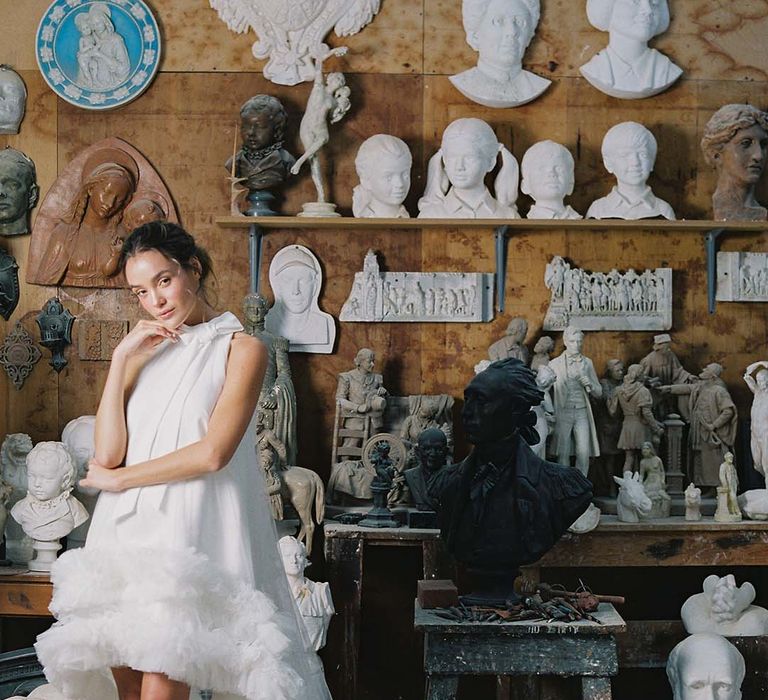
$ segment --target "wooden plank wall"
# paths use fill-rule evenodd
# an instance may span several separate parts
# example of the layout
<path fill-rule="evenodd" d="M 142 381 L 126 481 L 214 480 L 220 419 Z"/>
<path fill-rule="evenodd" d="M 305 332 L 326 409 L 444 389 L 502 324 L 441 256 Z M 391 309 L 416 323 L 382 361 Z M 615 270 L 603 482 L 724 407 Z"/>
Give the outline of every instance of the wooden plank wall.
<path fill-rule="evenodd" d="M 580 212 L 612 185 L 600 161 L 599 144 L 607 127 L 630 118 L 648 125 L 659 140 L 659 155 L 652 183 L 656 193 L 673 204 L 680 217 L 707 218 L 714 179 L 697 146 L 704 123 L 718 105 L 745 100 L 766 107 L 768 6 L 764 0 L 672 0 L 672 27 L 655 45 L 685 69 L 684 79 L 656 98 L 625 102 L 602 95 L 579 77 L 578 69 L 608 38 L 587 24 L 583 1 L 544 0 L 538 35 L 527 54 L 527 67 L 555 81 L 543 97 L 521 108 L 496 110 L 473 104 L 453 89 L 446 76 L 473 65 L 474 55 L 462 37 L 460 0 L 383 0 L 381 12 L 367 29 L 345 41 L 351 52 L 332 66 L 347 73 L 354 107 L 343 123 L 333 127 L 328 159 L 332 194 L 344 214 L 350 214 L 356 148 L 368 136 L 381 132 L 402 136 L 414 151 L 413 187 L 407 203 L 413 213 L 424 182 L 425 163 L 437 147 L 443 128 L 456 117 L 477 116 L 486 119 L 519 159 L 530 144 L 547 137 L 566 144 L 576 156 L 576 190 L 571 201 Z M 223 164 L 231 152 L 238 108 L 246 98 L 262 91 L 283 99 L 291 115 L 290 144 L 298 152 L 297 126 L 310 86 L 280 87 L 264 80 L 249 49 L 255 37 L 231 34 L 204 0 L 164 0 L 153 4 L 166 41 L 160 75 L 141 98 L 115 112 L 97 113 L 77 109 L 55 98 L 39 76 L 34 57 L 34 32 L 49 0 L 0 0 L 0 61 L 19 69 L 29 88 L 28 113 L 19 136 L 0 136 L 0 144 L 21 148 L 36 162 L 42 195 L 76 152 L 106 135 L 121 136 L 142 151 L 158 169 L 176 200 L 184 224 L 209 248 L 218 271 L 218 306 L 238 311 L 247 286 L 246 232 L 219 229 L 214 218 L 227 214 L 227 186 Z M 529 318 L 531 344 L 538 336 L 548 296 L 543 284 L 544 265 L 552 254 L 566 255 L 578 266 L 596 270 L 667 265 L 674 269 L 675 304 L 673 338 L 687 368 L 697 371 L 709 361 L 721 361 L 742 415 L 747 415 L 750 396 L 740 377 L 747 363 L 765 355 L 766 306 L 758 304 L 720 304 L 714 317 L 706 311 L 704 246 L 699 233 L 668 235 L 637 230 L 631 237 L 609 232 L 568 233 L 554 225 L 551 230 L 511 239 L 506 313 L 489 324 L 340 324 L 336 351 L 332 356 L 292 355 L 292 364 L 299 402 L 300 462 L 327 476 L 336 374 L 350 368 L 358 347 L 374 347 L 387 386 L 393 394 L 448 392 L 459 398 L 474 366 L 516 313 Z M 337 316 L 368 247 L 379 251 L 386 270 L 494 270 L 492 233 L 452 227 L 421 232 L 415 224 L 411 231 L 275 231 L 266 238 L 263 278 L 273 253 L 293 241 L 309 246 L 322 261 L 326 277 L 320 307 Z M 79 360 L 74 346 L 68 350 L 69 366 L 58 376 L 42 361 L 20 392 L 0 374 L 0 434 L 25 430 L 36 440 L 56 438 L 68 419 L 95 410 L 107 363 Z M 67 307 L 80 319 L 137 319 L 136 306 L 124 291 L 57 290 Z M 636 362 L 650 348 L 652 333 L 593 333 L 584 345 L 600 373 L 610 356 Z M 36 336 L 34 315 L 54 289 L 22 284 L 22 301 L 9 323 L 0 322 L 2 338 L 18 319 Z M 314 193 L 306 173 L 286 189 L 284 211 L 294 213 Z M 762 250 L 765 236 L 727 238 L 723 249 Z M 28 236 L 2 241 L 25 270 Z M 522 195 L 519 204 L 524 212 L 530 203 Z"/>

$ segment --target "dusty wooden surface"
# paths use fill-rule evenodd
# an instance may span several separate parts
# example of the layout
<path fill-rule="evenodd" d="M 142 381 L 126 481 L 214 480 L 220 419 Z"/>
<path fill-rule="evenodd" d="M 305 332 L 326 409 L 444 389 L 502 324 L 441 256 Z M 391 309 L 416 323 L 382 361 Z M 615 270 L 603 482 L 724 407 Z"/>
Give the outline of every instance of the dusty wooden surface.
<path fill-rule="evenodd" d="M 50 617 L 51 614 L 48 609 L 51 599 L 52 587 L 48 573 L 39 573 L 28 572 L 15 574 L 0 574 L 0 617 Z"/>

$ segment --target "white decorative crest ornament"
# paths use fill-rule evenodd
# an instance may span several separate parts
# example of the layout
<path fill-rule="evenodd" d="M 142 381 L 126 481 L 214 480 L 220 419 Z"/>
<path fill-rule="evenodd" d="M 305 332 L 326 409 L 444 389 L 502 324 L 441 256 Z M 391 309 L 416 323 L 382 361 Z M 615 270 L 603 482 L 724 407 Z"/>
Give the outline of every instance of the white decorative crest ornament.
<path fill-rule="evenodd" d="M 380 9 L 380 0 L 209 0 L 211 6 L 232 31 L 245 34 L 251 28 L 259 38 L 252 46 L 253 55 L 258 59 L 269 59 L 263 70 L 264 77 L 277 84 L 292 85 L 313 80 L 315 73 L 313 58 L 328 50 L 322 41 L 331 29 L 340 37 L 356 34 L 372 20 Z"/>

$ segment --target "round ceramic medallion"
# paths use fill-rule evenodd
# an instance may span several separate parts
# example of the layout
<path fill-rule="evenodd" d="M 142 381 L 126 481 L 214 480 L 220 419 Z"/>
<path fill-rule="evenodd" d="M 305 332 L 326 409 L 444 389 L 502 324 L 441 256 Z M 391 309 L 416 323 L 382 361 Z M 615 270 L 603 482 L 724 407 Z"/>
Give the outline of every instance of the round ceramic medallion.
<path fill-rule="evenodd" d="M 160 58 L 160 36 L 156 20 L 143 0 L 55 0 L 44 14 L 38 27 L 36 42 L 37 61 L 44 78 L 54 92 L 69 103 L 86 109 L 103 110 L 117 107 L 133 100 L 147 88 L 156 73 Z"/>

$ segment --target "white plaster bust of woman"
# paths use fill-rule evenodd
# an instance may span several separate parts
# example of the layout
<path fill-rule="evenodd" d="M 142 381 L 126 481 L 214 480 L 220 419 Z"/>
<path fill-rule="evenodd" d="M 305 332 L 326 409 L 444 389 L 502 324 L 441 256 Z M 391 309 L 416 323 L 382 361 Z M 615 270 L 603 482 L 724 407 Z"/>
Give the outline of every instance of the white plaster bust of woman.
<path fill-rule="evenodd" d="M 519 106 L 535 99 L 547 89 L 551 81 L 522 69 L 523 56 L 534 35 L 540 16 L 540 0 L 462 0 L 462 14 L 467 43 L 479 54 L 477 66 L 449 78 L 454 86 L 464 95 L 475 102 L 486 106 L 498 108 Z"/>
<path fill-rule="evenodd" d="M 519 168 L 517 161 L 507 148 L 499 142 L 492 128 L 484 121 L 474 118 L 463 118 L 453 121 L 443 132 L 441 147 L 429 161 L 426 187 L 424 195 L 419 202 L 419 218 L 481 218 L 515 219 L 520 217 L 515 204 L 518 192 Z M 484 178 L 494 167 L 500 154 L 503 163 L 494 183 L 495 198 L 485 185 Z"/>
<path fill-rule="evenodd" d="M 529 211 L 526 218 L 531 219 L 582 219 L 582 215 L 575 211 L 571 206 L 564 204 L 563 198 L 573 193 L 575 179 L 574 174 L 575 165 L 573 157 L 567 148 L 550 140 L 545 140 L 537 143 L 530 147 L 523 156 L 521 167 L 522 176 L 521 191 L 534 199 L 534 204 Z"/>
<path fill-rule="evenodd" d="M 582 75 L 597 89 L 611 96 L 626 99 L 634 99 L 652 96 L 665 90 L 681 76 L 682 70 L 663 54 L 647 45 L 649 40 L 667 30 L 670 22 L 670 14 L 667 0 L 587 0 L 587 15 L 590 22 L 597 29 L 609 32 L 609 44 L 579 69 Z"/>
<path fill-rule="evenodd" d="M 412 155 L 406 143 L 397 137 L 385 134 L 377 134 L 365 140 L 358 150 L 355 160 L 355 168 L 360 182 L 353 190 L 353 216 L 360 218 L 410 218 L 410 213 L 402 206 L 410 188 L 411 176 Z"/>

